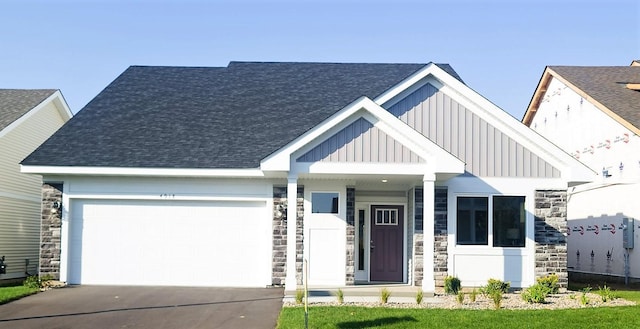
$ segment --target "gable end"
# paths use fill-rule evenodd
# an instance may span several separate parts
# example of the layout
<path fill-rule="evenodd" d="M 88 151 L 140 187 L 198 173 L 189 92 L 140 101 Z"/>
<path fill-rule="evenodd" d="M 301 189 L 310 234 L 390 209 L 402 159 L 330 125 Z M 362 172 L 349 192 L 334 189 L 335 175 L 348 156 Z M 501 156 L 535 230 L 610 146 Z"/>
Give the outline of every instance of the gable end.
<path fill-rule="evenodd" d="M 431 84 L 427 83 L 405 98 L 389 107 L 388 111 L 444 149 L 466 163 L 466 170 L 468 174 L 484 177 L 514 177 L 559 178 L 561 175 L 560 171 L 473 112 Z"/>
<path fill-rule="evenodd" d="M 425 162 L 419 156 L 365 119 L 361 117 L 341 130 L 325 140 L 306 153 L 296 159 L 297 162 L 360 162 L 383 163 L 418 163 Z"/>

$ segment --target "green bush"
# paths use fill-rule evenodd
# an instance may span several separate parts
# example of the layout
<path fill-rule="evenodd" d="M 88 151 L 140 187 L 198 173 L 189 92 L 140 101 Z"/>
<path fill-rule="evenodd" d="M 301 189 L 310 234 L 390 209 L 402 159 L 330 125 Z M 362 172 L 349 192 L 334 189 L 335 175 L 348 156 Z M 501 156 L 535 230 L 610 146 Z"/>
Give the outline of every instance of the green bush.
<path fill-rule="evenodd" d="M 590 301 L 588 296 L 586 295 L 591 291 L 591 287 L 585 287 L 587 288 L 583 288 L 581 292 L 580 302 L 582 306 L 584 306 L 588 305 Z"/>
<path fill-rule="evenodd" d="M 545 299 L 548 295 L 550 291 L 548 287 L 540 283 L 538 283 L 526 289 L 521 293 L 521 298 L 528 303 L 544 303 Z"/>
<path fill-rule="evenodd" d="M 465 297 L 465 293 L 461 290 L 459 290 L 457 294 L 456 299 L 459 304 L 463 304 L 464 302 Z"/>
<path fill-rule="evenodd" d="M 295 300 L 296 304 L 302 304 L 303 302 L 305 293 L 304 290 L 300 289 L 297 289 L 296 291 Z"/>
<path fill-rule="evenodd" d="M 477 302 L 476 301 L 477 296 L 478 292 L 476 288 L 473 288 L 473 289 L 470 294 L 469 297 L 470 297 L 470 301 L 473 303 Z"/>
<path fill-rule="evenodd" d="M 419 306 L 422 303 L 423 299 L 423 297 L 424 295 L 422 290 L 419 290 L 416 294 L 416 302 Z"/>
<path fill-rule="evenodd" d="M 336 293 L 337 301 L 339 304 L 343 304 L 344 302 L 344 294 L 342 290 L 340 289 L 338 289 Z"/>
<path fill-rule="evenodd" d="M 499 291 L 502 295 L 502 293 L 506 293 L 509 291 L 510 287 L 510 282 L 504 282 L 500 280 L 492 278 L 488 280 L 487 285 L 480 288 L 481 293 L 485 296 L 491 298 L 494 293 L 494 292 Z"/>
<path fill-rule="evenodd" d="M 607 302 L 612 300 L 616 298 L 615 294 L 605 283 L 604 287 L 599 287 L 597 293 L 601 298 L 602 302 L 606 303 Z"/>
<path fill-rule="evenodd" d="M 552 274 L 545 276 L 537 279 L 537 283 L 544 286 L 548 289 L 550 295 L 551 294 L 556 294 L 559 292 L 558 277 L 556 274 Z"/>
<path fill-rule="evenodd" d="M 386 304 L 388 302 L 390 295 L 391 297 L 391 292 L 386 288 L 382 288 L 380 292 L 380 299 L 382 304 Z"/>
<path fill-rule="evenodd" d="M 502 299 L 503 291 L 499 290 L 496 290 L 491 292 L 490 297 L 494 304 L 495 309 L 500 309 L 501 307 L 501 303 Z"/>
<path fill-rule="evenodd" d="M 447 276 L 444 281 L 444 289 L 446 294 L 457 294 L 460 289 L 461 285 L 461 280 L 454 276 Z"/>
<path fill-rule="evenodd" d="M 50 286 L 50 281 L 54 280 L 53 276 L 49 275 L 40 276 L 36 275 L 33 275 L 28 277 L 23 281 L 23 285 L 28 288 L 35 289 L 41 289 L 46 288 Z"/>

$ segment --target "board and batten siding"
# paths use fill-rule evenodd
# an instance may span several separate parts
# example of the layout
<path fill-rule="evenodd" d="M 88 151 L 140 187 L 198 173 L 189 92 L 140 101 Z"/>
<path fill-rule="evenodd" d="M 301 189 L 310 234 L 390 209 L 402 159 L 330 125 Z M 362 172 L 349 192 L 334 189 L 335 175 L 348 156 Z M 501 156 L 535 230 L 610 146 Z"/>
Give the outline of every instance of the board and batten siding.
<path fill-rule="evenodd" d="M 387 109 L 390 112 L 447 151 L 466 163 L 466 171 L 472 175 L 484 177 L 519 177 L 556 178 L 560 177 L 560 171 L 523 146 L 447 95 L 430 84 L 426 84 Z"/>
<path fill-rule="evenodd" d="M 367 162 L 390 163 L 416 163 L 425 162 L 419 156 L 375 126 L 364 118 L 360 118 L 325 140 L 315 147 L 301 156 L 297 158 L 296 162 Z"/>
<path fill-rule="evenodd" d="M 0 280 L 25 277 L 25 270 L 32 274 L 36 274 L 39 255 L 41 207 L 41 193 L 42 181 L 41 176 L 21 173 L 19 163 L 48 138 L 65 122 L 54 105 L 50 102 L 29 118 L 13 128 L 0 137 L 0 257 L 6 256 L 7 274 L 0 275 Z M 25 266 L 27 259 L 29 264 Z"/>

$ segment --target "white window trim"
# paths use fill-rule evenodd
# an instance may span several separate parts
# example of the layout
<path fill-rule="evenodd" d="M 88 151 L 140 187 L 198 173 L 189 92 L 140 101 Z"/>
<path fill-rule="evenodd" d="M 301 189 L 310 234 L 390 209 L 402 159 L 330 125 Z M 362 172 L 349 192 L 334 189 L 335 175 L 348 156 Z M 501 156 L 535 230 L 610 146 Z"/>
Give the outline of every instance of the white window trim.
<path fill-rule="evenodd" d="M 477 248 L 504 249 L 526 249 L 528 246 L 528 235 L 529 225 L 526 224 L 529 219 L 528 212 L 530 212 L 527 206 L 528 195 L 524 194 L 495 194 L 456 194 L 454 197 L 454 210 L 450 213 L 453 218 L 452 222 L 453 228 L 453 241 L 456 248 L 466 249 Z M 493 198 L 496 196 L 511 197 L 524 197 L 525 212 L 525 232 L 524 236 L 525 244 L 524 246 L 493 246 Z M 487 223 L 488 221 L 487 230 L 487 244 L 457 244 L 457 234 L 458 230 L 457 226 L 458 206 L 458 198 L 471 198 L 471 197 L 475 198 L 484 197 L 488 199 L 487 208 Z"/>
<path fill-rule="evenodd" d="M 311 190 L 309 196 L 310 214 L 314 216 L 338 216 L 342 215 L 341 208 L 341 204 L 343 196 L 342 192 L 336 191 L 313 190 Z M 315 194 L 337 194 L 338 196 L 338 208 L 336 213 L 330 212 L 313 212 L 313 195 Z"/>

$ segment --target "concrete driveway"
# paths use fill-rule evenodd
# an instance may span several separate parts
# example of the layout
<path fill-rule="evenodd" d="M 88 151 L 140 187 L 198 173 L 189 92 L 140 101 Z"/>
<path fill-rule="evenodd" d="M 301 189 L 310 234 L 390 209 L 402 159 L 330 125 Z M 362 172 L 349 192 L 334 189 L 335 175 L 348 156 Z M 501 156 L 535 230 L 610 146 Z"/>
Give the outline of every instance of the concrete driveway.
<path fill-rule="evenodd" d="M 254 289 L 248 288 L 134 287 L 108 286 L 71 286 L 63 288 L 51 290 L 31 296 L 0 306 L 0 328 L 139 328 L 275 328 L 278 315 L 282 305 L 283 289 L 279 288 Z"/>

